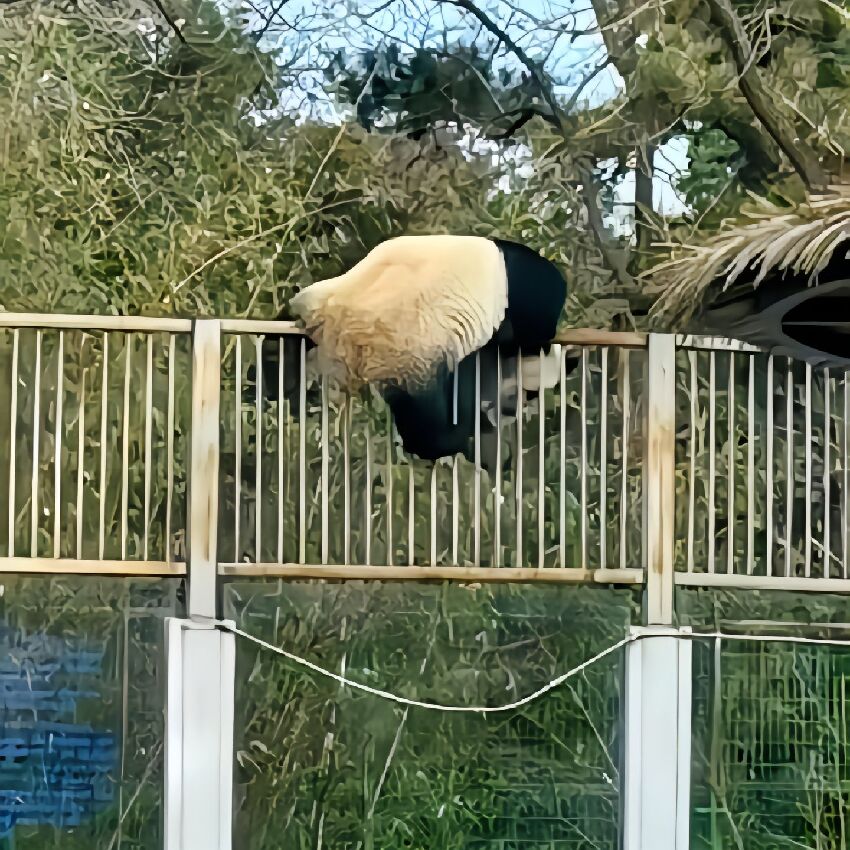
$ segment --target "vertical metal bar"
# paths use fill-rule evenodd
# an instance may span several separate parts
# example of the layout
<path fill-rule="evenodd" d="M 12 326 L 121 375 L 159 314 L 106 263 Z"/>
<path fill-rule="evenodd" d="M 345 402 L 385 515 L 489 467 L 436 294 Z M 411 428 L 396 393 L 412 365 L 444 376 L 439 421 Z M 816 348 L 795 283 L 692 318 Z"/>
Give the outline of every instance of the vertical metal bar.
<path fill-rule="evenodd" d="M 33 434 L 33 448 L 31 494 L 31 557 L 36 558 L 38 554 L 37 540 L 38 524 L 38 499 L 39 483 L 40 395 L 41 371 L 41 349 L 43 332 L 38 330 L 36 336 L 36 355 L 34 381 Z"/>
<path fill-rule="evenodd" d="M 517 356 L 516 364 L 517 374 L 517 389 L 516 404 L 517 426 L 517 449 L 515 493 L 516 503 L 516 557 L 515 568 L 524 566 L 523 513 L 523 422 L 525 408 L 524 399 L 522 358 Z"/>
<path fill-rule="evenodd" d="M 538 412 L 538 489 L 537 500 L 538 568 L 543 568 L 545 548 L 544 543 L 545 515 L 545 403 L 544 364 L 544 354 L 541 348 L 539 355 Z"/>
<path fill-rule="evenodd" d="M 559 451 L 559 568 L 566 568 L 566 432 L 566 348 L 562 348 L 559 365 L 560 369 L 559 382 L 559 409 L 560 421 L 559 434 L 560 438 Z"/>
<path fill-rule="evenodd" d="M 431 468 L 430 505 L 430 528 L 431 536 L 430 543 L 431 563 L 432 567 L 437 565 L 437 513 L 436 509 L 437 495 L 437 467 L 435 462 Z"/>
<path fill-rule="evenodd" d="M 193 346 L 191 445 L 189 572 L 188 616 L 216 617 L 218 492 L 219 482 L 219 436 L 221 369 L 220 355 L 221 343 L 220 322 L 213 320 L 199 320 L 194 323 Z"/>
<path fill-rule="evenodd" d="M 366 461 L 365 506 L 366 546 L 366 565 L 371 565 L 372 520 L 372 471 L 371 440 L 371 432 L 369 420 L 367 418 L 366 427 Z"/>
<path fill-rule="evenodd" d="M 627 524 L 629 512 L 628 473 L 628 452 L 630 433 L 631 400 L 630 395 L 630 349 L 620 349 L 623 367 L 623 394 L 622 398 L 623 418 L 622 443 L 622 467 L 620 525 L 620 568 L 625 570 L 628 566 L 627 537 Z"/>
<path fill-rule="evenodd" d="M 300 351 L 299 386 L 299 563 L 305 563 L 306 559 L 306 339 L 302 336 Z M 367 454 L 371 446 L 367 442 Z M 371 506 L 367 505 L 367 511 L 371 512 Z M 370 538 L 367 542 L 367 553 L 370 542 Z"/>
<path fill-rule="evenodd" d="M 811 405 L 811 390 L 812 368 L 810 363 L 805 364 L 805 400 L 804 404 L 805 426 L 804 446 L 805 450 L 805 527 L 804 549 L 805 559 L 805 576 L 809 577 L 811 573 L 812 512 L 811 488 L 812 478 L 812 428 Z"/>
<path fill-rule="evenodd" d="M 474 514 L 473 521 L 473 562 L 476 567 L 480 566 L 481 518 L 481 452 L 480 448 L 481 414 L 481 395 L 480 352 L 476 352 L 475 359 L 475 402 L 474 425 L 474 469 L 473 510 Z"/>
<path fill-rule="evenodd" d="M 107 463 L 107 444 L 108 392 L 108 333 L 104 331 L 103 338 L 102 388 L 101 407 L 100 456 L 99 518 L 99 558 L 103 561 L 105 545 L 105 507 Z"/>
<path fill-rule="evenodd" d="M 754 530 L 755 496 L 756 481 L 755 476 L 755 394 L 754 371 L 754 355 L 748 355 L 748 366 L 747 435 L 747 550 L 746 558 L 748 575 L 754 572 Z"/>
<path fill-rule="evenodd" d="M 133 335 L 129 333 L 125 335 L 125 367 L 122 424 L 122 467 L 121 490 L 121 556 L 122 560 L 127 558 L 129 494 L 129 446 L 130 440 L 129 427 L 130 393 L 132 358 Z"/>
<path fill-rule="evenodd" d="M 830 578 L 831 554 L 830 527 L 830 512 L 831 434 L 831 385 L 830 372 L 828 368 L 824 370 L 824 462 L 823 477 L 824 499 L 823 540 L 823 578 Z"/>
<path fill-rule="evenodd" d="M 85 404 L 87 368 L 83 368 L 81 374 L 80 393 L 78 403 L 78 435 L 77 458 L 76 507 L 75 513 L 76 525 L 76 556 L 78 560 L 82 560 L 84 505 L 84 479 L 85 457 Z M 85 343 L 85 336 L 81 348 L 81 362 Z"/>
<path fill-rule="evenodd" d="M 323 565 L 328 563 L 329 555 L 329 416 L 327 375 L 322 374 L 320 380 L 321 404 L 321 468 L 320 472 L 321 478 L 321 561 Z M 387 498 L 392 498 L 390 493 Z"/>
<path fill-rule="evenodd" d="M 841 569 L 843 578 L 847 578 L 847 562 L 850 557 L 850 553 L 847 549 L 850 526 L 850 513 L 847 508 L 850 501 L 850 469 L 848 469 L 848 461 L 850 461 L 850 372 L 844 372 L 844 409 L 842 450 L 841 468 L 843 473 L 844 485 L 841 491 Z"/>
<path fill-rule="evenodd" d="M 393 527 L 393 422 L 390 410 L 387 407 L 386 414 L 387 441 L 386 450 L 386 491 L 387 531 L 387 565 L 392 566 L 394 550 Z"/>
<path fill-rule="evenodd" d="M 280 336 L 278 343 L 278 380 L 277 423 L 278 481 L 277 506 L 277 563 L 282 565 L 284 556 L 284 519 L 285 453 L 284 430 L 287 426 L 286 415 L 286 405 L 284 397 L 285 384 L 284 380 L 285 368 L 285 350 L 284 337 Z"/>
<path fill-rule="evenodd" d="M 263 337 L 258 335 L 255 339 L 255 356 L 256 360 L 255 369 L 256 380 L 255 393 L 255 416 L 256 422 L 255 445 L 256 456 L 254 489 L 255 493 L 255 559 L 257 563 L 262 562 L 262 505 L 263 485 L 262 470 L 263 448 L 263 370 L 262 353 Z"/>
<path fill-rule="evenodd" d="M 766 575 L 771 576 L 773 572 L 774 530 L 773 524 L 774 502 L 774 381 L 773 373 L 774 369 L 773 355 L 769 355 L 767 363 L 767 393 L 766 402 L 767 418 L 766 475 L 766 535 L 767 539 L 766 554 Z"/>
<path fill-rule="evenodd" d="M 791 576 L 791 569 L 792 535 L 793 527 L 793 502 L 795 490 L 794 469 L 794 456 L 793 383 L 793 360 L 788 357 L 786 385 L 787 390 L 786 407 L 786 532 L 785 559 L 785 577 Z"/>
<path fill-rule="evenodd" d="M 501 547 L 501 516 L 502 494 L 502 447 L 501 443 L 502 425 L 501 419 L 502 413 L 502 371 L 501 352 L 497 347 L 496 354 L 496 405 L 495 414 L 496 420 L 495 424 L 496 430 L 496 468 L 493 481 L 494 491 L 493 567 L 498 567 L 502 566 Z M 456 556 L 453 563 L 457 563 Z M 454 538 L 458 536 L 455 531 Z"/>
<path fill-rule="evenodd" d="M 143 559 L 147 562 L 149 554 L 149 543 L 151 512 L 151 495 L 152 455 L 152 413 L 153 401 L 152 397 L 153 363 L 153 338 L 152 334 L 146 334 L 146 378 L 145 401 L 145 459 L 144 484 L 145 488 L 144 503 Z"/>
<path fill-rule="evenodd" d="M 581 568 L 588 569 L 587 522 L 588 499 L 587 476 L 587 463 L 588 459 L 587 440 L 587 392 L 588 364 L 587 347 L 582 347 L 581 352 L 581 364 L 580 429 L 580 528 Z"/>
<path fill-rule="evenodd" d="M 170 563 L 172 558 L 172 521 L 174 478 L 174 439 L 175 407 L 175 372 L 176 338 L 174 334 L 169 334 L 168 372 L 167 450 L 167 479 L 166 502 L 166 529 L 165 552 L 167 562 Z"/>
<path fill-rule="evenodd" d="M 415 493 L 414 466 L 412 462 L 408 462 L 408 565 L 412 566 L 415 562 Z M 455 539 L 455 559 L 456 557 L 456 537 Z"/>
<path fill-rule="evenodd" d="M 716 462 L 715 453 L 716 436 L 715 432 L 716 396 L 716 352 L 712 350 L 709 355 L 709 406 L 708 439 L 709 478 L 708 483 L 708 523 L 707 546 L 708 569 L 709 573 L 715 572 L 715 524 L 716 520 L 715 489 Z"/>
<path fill-rule="evenodd" d="M 452 459 L 452 565 L 458 565 L 459 551 L 459 507 L 460 503 L 459 484 L 459 462 L 456 454 Z"/>
<path fill-rule="evenodd" d="M 452 423 L 454 427 L 458 424 L 458 364 L 452 373 L 453 390 L 452 401 Z"/>
<path fill-rule="evenodd" d="M 64 331 L 60 330 L 58 337 L 57 364 L 56 407 L 54 445 L 54 501 L 53 558 L 59 558 L 61 553 L 61 495 L 62 433 L 64 428 L 63 417 L 64 385 Z"/>
<path fill-rule="evenodd" d="M 697 397 L 698 387 L 697 382 L 696 351 L 688 351 L 689 371 L 690 417 L 689 458 L 688 502 L 687 524 L 687 571 L 690 573 L 694 572 L 695 505 L 696 464 L 697 444 Z"/>
<path fill-rule="evenodd" d="M 675 341 L 674 335 L 650 334 L 648 347 L 646 478 L 644 508 L 647 596 L 647 625 L 666 625 L 672 623 L 673 611 L 675 508 Z"/>
<path fill-rule="evenodd" d="M 16 460 L 17 438 L 17 408 L 19 372 L 19 329 L 13 329 L 12 346 L 10 416 L 10 454 L 8 488 L 9 507 L 8 514 L 8 545 L 9 557 L 15 557 L 16 493 Z"/>
<path fill-rule="evenodd" d="M 351 558 L 351 490 L 350 425 L 352 405 L 352 400 L 351 396 L 346 396 L 343 405 L 343 490 L 344 512 L 344 563 L 349 565 Z"/>
<path fill-rule="evenodd" d="M 736 518 L 735 498 L 736 494 L 735 489 L 736 445 L 737 441 L 735 431 L 736 426 L 735 373 L 735 354 L 733 350 L 729 358 L 729 373 L 727 389 L 727 416 L 728 420 L 727 437 L 727 573 L 731 575 L 734 571 L 735 542 L 734 537 Z"/>
<path fill-rule="evenodd" d="M 235 340 L 235 463 L 234 486 L 234 562 L 238 564 L 241 560 L 241 498 L 242 476 L 242 422 L 243 418 L 242 407 L 242 337 L 238 333 Z"/>
<path fill-rule="evenodd" d="M 608 346 L 603 346 L 600 352 L 601 362 L 600 427 L 600 550 L 600 568 L 607 568 L 607 444 L 608 436 L 607 417 L 608 395 Z"/>

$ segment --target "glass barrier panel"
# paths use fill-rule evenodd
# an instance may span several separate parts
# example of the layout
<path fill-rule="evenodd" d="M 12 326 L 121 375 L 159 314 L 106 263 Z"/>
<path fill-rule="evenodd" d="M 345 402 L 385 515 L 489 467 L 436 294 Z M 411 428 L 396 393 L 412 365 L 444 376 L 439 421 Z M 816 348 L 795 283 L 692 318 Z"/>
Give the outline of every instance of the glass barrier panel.
<path fill-rule="evenodd" d="M 183 615 L 181 580 L 118 579 L 5 576 L 0 581 L 0 847 L 4 850 L 93 850 L 119 850 L 158 850 L 162 845 L 162 788 L 165 675 L 163 644 L 163 618 Z"/>
<path fill-rule="evenodd" d="M 240 850 L 394 848 L 457 850 L 570 850 L 618 847 L 620 716 L 624 651 L 615 653 L 521 709 L 488 715 L 443 712 L 404 706 L 342 685 L 241 639 L 237 645 L 235 844 Z M 225 612 L 242 628 L 334 672 L 379 689 L 441 704 L 502 705 L 525 696 L 624 636 L 637 614 L 637 598 L 632 590 L 585 587 L 352 582 L 335 584 L 238 580 L 225 587 Z"/>

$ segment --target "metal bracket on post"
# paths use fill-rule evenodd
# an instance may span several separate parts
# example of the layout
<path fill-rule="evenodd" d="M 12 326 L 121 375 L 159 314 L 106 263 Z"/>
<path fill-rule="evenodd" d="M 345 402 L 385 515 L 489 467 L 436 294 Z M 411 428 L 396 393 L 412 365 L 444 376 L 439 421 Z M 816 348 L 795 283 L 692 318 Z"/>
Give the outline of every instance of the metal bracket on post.
<path fill-rule="evenodd" d="M 646 624 L 651 625 L 669 625 L 673 624 L 674 568 L 673 560 L 675 503 L 675 335 L 650 333 L 648 341 L 648 370 L 643 514 L 646 587 Z"/>
<path fill-rule="evenodd" d="M 235 645 L 234 636 L 211 623 L 217 616 L 217 530 L 220 408 L 220 321 L 196 321 L 193 334 L 192 429 L 189 520 L 188 619 L 166 619 L 166 652 L 167 674 L 165 761 L 165 850 L 231 850 Z"/>
<path fill-rule="evenodd" d="M 626 706 L 623 841 L 624 850 L 689 850 L 691 731 L 692 641 L 681 636 L 684 631 L 661 627 L 640 627 L 633 629 L 643 637 L 628 646 L 626 668 Z"/>

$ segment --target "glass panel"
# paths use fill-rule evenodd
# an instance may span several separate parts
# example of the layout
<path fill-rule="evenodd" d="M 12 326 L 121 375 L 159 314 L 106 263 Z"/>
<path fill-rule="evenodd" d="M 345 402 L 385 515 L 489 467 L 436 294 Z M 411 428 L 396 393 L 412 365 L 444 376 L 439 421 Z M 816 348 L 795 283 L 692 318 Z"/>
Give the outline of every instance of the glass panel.
<path fill-rule="evenodd" d="M 183 615 L 181 580 L 115 579 L 5 576 L 0 584 L 0 847 L 17 850 L 82 850 L 124 848 L 156 850 L 162 846 L 161 830 L 164 697 L 163 617 Z"/>
<path fill-rule="evenodd" d="M 620 706 L 623 653 L 615 653 L 547 695 L 518 710 L 494 715 L 451 714 L 403 706 L 346 688 L 242 640 L 237 645 L 236 805 L 235 828 L 239 850 L 394 848 L 465 850 L 570 850 L 618 847 Z M 325 584 L 240 581 L 226 587 L 225 610 L 244 629 L 356 681 L 407 696 L 445 704 L 496 705 L 519 699 L 624 636 L 638 609 L 633 591 L 591 587 L 378 583 Z"/>
<path fill-rule="evenodd" d="M 776 850 L 780 848 L 816 848 L 820 850 L 846 850 L 850 803 L 850 720 L 847 713 L 850 650 L 840 647 L 740 641 L 695 641 L 694 666 L 691 847 L 697 850 L 740 847 L 749 850 Z M 772 593 L 724 592 L 680 593 L 680 609 L 691 624 L 764 633 L 781 627 L 785 633 L 846 637 L 846 598 Z"/>

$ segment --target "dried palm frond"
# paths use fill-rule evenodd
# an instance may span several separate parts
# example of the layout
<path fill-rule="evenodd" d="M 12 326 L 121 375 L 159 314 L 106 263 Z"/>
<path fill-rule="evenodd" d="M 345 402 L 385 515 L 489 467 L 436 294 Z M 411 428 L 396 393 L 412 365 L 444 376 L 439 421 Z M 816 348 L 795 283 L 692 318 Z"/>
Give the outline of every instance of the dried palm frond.
<path fill-rule="evenodd" d="M 735 225 L 723 230 L 702 244 L 667 243 L 671 256 L 645 273 L 644 278 L 649 281 L 648 291 L 661 293 L 650 314 L 674 322 L 688 320 L 701 303 L 709 287 L 716 282 L 726 291 L 748 270 L 757 272 L 749 282 L 756 288 L 771 273 L 781 274 L 787 271 L 809 277 L 810 283 L 827 264 L 840 244 L 850 239 L 850 185 L 829 186 L 829 194 L 813 196 L 792 211 L 761 198 L 741 212 L 749 223 Z"/>

